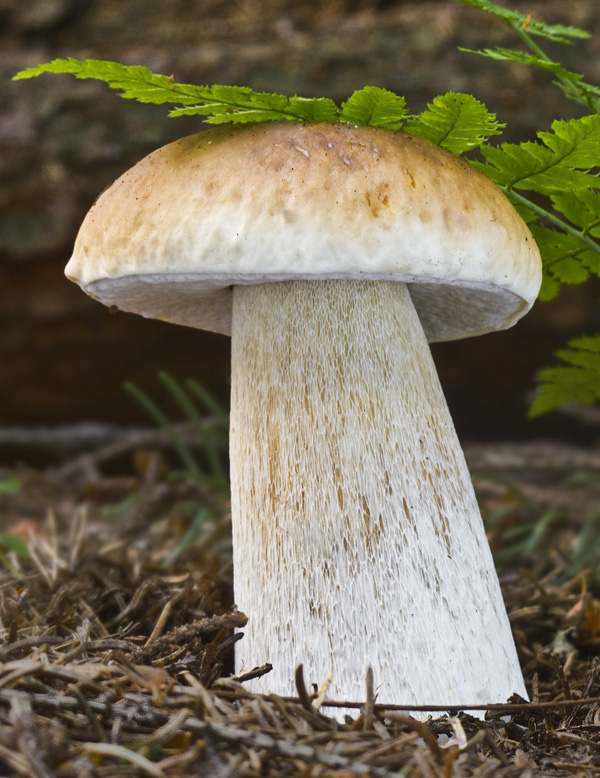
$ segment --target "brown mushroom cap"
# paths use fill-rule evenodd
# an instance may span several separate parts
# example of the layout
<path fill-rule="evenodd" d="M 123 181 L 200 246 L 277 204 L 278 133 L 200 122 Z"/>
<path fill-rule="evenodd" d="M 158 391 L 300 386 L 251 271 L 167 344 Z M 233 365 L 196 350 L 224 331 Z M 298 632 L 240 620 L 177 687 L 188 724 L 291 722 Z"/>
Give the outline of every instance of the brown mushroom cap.
<path fill-rule="evenodd" d="M 341 124 L 308 125 L 286 122 L 218 128 L 180 139 L 150 154 L 115 182 L 97 201 L 83 221 L 66 274 L 89 294 L 108 305 L 149 317 L 231 334 L 231 285 L 287 280 L 366 279 L 394 280 L 407 283 L 428 340 L 440 342 L 509 327 L 530 309 L 541 283 L 541 260 L 533 237 L 506 197 L 487 177 L 463 160 L 430 143 L 405 133 Z"/>

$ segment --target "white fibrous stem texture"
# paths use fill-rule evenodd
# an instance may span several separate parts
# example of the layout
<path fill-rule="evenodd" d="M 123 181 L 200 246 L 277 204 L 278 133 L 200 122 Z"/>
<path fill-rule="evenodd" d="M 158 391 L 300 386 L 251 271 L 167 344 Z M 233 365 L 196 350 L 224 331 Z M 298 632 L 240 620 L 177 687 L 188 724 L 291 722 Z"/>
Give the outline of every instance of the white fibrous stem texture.
<path fill-rule="evenodd" d="M 235 601 L 249 619 L 243 639 L 236 644 L 236 671 L 242 672 L 270 661 L 274 671 L 251 683 L 255 691 L 295 694 L 294 671 L 302 663 L 307 689 L 334 673 L 328 696 L 332 699 L 364 701 L 366 669 L 372 666 L 377 702 L 404 704 L 462 704 L 506 701 L 512 693 L 526 694 L 499 585 L 471 481 L 423 331 L 404 283 L 327 280 L 282 282 L 234 288 L 232 362 L 231 461 Z"/>

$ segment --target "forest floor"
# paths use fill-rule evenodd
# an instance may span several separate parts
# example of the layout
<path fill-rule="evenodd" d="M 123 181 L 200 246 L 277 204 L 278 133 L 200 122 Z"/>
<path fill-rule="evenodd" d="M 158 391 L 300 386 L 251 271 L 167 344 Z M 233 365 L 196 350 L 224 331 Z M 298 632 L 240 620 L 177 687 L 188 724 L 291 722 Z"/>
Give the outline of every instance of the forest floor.
<path fill-rule="evenodd" d="M 297 672 L 295 698 L 255 695 L 245 686 L 251 675 L 232 677 L 232 653 L 247 618 L 233 607 L 229 508 L 223 482 L 181 476 L 171 465 L 162 432 L 126 435 L 45 470 L 19 466 L 0 473 L 0 776 L 96 778 L 107 776 L 175 776 L 336 778 L 414 776 L 445 778 L 465 776 L 595 776 L 600 774 L 600 591 L 597 574 L 600 561 L 600 454 L 596 451 L 541 444 L 470 446 L 466 452 L 499 571 L 503 592 L 532 702 L 513 698 L 507 706 L 490 706 L 483 721 L 459 710 L 422 722 L 413 709 L 379 705 L 366 679 L 364 699 L 354 701 L 357 715 L 343 723 L 335 719 L 335 708 L 305 688 L 301 671 Z M 130 464 L 126 475 L 115 474 L 113 457 Z"/>
<path fill-rule="evenodd" d="M 469 446 L 466 453 L 487 528 L 531 701 L 490 707 L 483 721 L 457 709 L 423 722 L 404 706 L 380 706 L 366 678 L 364 700 L 336 702 L 357 712 L 349 722 L 336 720 L 336 706 L 307 690 L 298 671 L 294 698 L 252 694 L 248 676 L 234 677 L 232 655 L 247 618 L 233 606 L 229 504 L 224 481 L 178 472 L 164 434 L 154 430 L 19 431 L 2 428 L 0 445 L 38 451 L 36 466 L 16 465 L 0 470 L 0 776 L 83 778 L 143 777 L 274 778 L 416 778 L 600 776 L 600 450 L 542 443 Z M 472 92 L 491 104 L 508 127 L 505 139 L 521 140 L 565 113 L 563 97 L 542 74 L 503 69 L 457 50 L 513 42 L 484 15 L 477 17 L 457 3 L 356 1 L 271 2 L 269 15 L 248 15 L 262 4 L 219 0 L 204 4 L 151 2 L 143 15 L 133 0 L 81 3 L 74 0 L 32 0 L 2 13 L 0 63 L 8 76 L 0 85 L 5 113 L 0 122 L 5 149 L 0 172 L 4 297 L 0 331 L 2 423 L 88 417 L 90 409 L 115 406 L 105 387 L 119 387 L 123 374 L 134 380 L 170 363 L 173 342 L 143 321 L 136 341 L 137 323 L 113 316 L 109 325 L 58 282 L 76 230 L 88 206 L 106 182 L 175 132 L 166 116 L 105 96 L 89 82 L 73 87 L 68 80 L 39 80 L 17 90 L 9 77 L 23 67 L 60 56 L 77 55 L 142 63 L 192 82 L 253 84 L 255 88 L 344 98 L 365 83 L 384 84 L 407 96 L 412 111 L 449 89 Z M 598 30 L 599 4 L 593 0 L 530 0 L 526 13 Z M 597 42 L 569 48 L 568 67 L 597 81 Z M 532 356 L 541 353 L 539 341 L 527 352 L 519 333 L 519 349 L 502 347 L 521 363 L 531 384 Z M 490 393 L 496 384 L 504 401 L 518 373 L 514 363 L 505 384 L 499 375 L 486 390 L 490 409 L 501 407 Z M 181 371 L 199 351 L 197 334 L 181 357 Z M 567 308 L 566 318 L 577 333 L 585 329 L 572 310 Z M 45 454 L 50 448 L 62 452 L 49 464 Z"/>

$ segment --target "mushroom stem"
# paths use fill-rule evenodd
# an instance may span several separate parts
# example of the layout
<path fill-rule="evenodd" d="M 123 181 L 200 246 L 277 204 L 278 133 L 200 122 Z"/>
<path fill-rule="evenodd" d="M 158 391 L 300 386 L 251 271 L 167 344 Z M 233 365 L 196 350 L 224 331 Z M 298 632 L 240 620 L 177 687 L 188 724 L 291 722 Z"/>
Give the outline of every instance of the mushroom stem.
<path fill-rule="evenodd" d="M 373 667 L 378 702 L 404 704 L 503 702 L 513 693 L 526 694 L 502 597 L 471 481 L 425 337 L 406 286 L 400 282 L 296 281 L 234 287 L 232 352 L 231 464 L 235 592 L 236 605 L 249 616 L 245 637 L 237 645 L 236 668 L 248 670 L 269 660 L 274 671 L 253 684 L 254 689 L 293 695 L 295 666 L 303 664 L 307 684 L 321 684 L 331 669 L 335 675 L 328 695 L 333 699 L 363 699 L 367 666 Z"/>

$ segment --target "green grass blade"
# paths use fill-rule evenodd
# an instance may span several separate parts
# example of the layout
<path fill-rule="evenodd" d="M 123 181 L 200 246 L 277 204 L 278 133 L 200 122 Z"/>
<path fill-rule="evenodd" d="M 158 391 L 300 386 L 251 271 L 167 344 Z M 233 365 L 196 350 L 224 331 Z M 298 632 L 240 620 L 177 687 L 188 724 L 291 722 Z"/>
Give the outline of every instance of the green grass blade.
<path fill-rule="evenodd" d="M 201 441 L 209 463 L 211 474 L 217 479 L 223 482 L 227 479 L 218 449 L 215 445 L 214 435 L 207 425 L 194 404 L 179 383 L 170 375 L 163 371 L 158 374 L 160 379 L 184 413 L 193 425 Z"/>
<path fill-rule="evenodd" d="M 193 379 L 186 380 L 186 386 L 205 407 L 211 413 L 217 418 L 219 423 L 227 434 L 229 427 L 229 414 L 207 389 Z"/>
<path fill-rule="evenodd" d="M 164 567 L 168 567 L 178 558 L 198 542 L 201 536 L 204 524 L 208 521 L 215 520 L 215 518 L 211 511 L 203 505 L 195 514 L 193 519 L 188 529 L 172 551 L 168 555 L 162 563 Z"/>
<path fill-rule="evenodd" d="M 169 419 L 148 395 L 131 382 L 126 382 L 124 385 L 125 390 L 154 420 L 158 425 L 167 435 L 185 467 L 194 476 L 199 476 L 201 471 L 194 457 L 188 447 L 177 432 L 173 425 Z"/>

